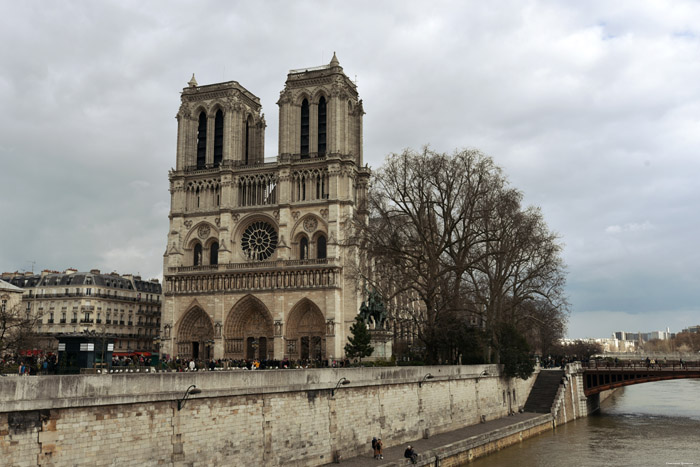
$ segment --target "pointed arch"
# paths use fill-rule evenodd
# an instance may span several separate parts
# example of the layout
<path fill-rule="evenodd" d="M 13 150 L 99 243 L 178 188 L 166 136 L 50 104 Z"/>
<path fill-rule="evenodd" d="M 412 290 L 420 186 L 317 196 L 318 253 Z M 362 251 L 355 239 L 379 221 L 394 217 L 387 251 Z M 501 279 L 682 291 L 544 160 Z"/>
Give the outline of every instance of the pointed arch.
<path fill-rule="evenodd" d="M 206 164 L 207 128 L 207 122 L 208 118 L 206 113 L 203 109 L 199 114 L 198 120 L 197 141 L 196 168 L 199 169 L 205 168 Z"/>
<path fill-rule="evenodd" d="M 214 142 L 214 158 L 213 162 L 215 167 L 218 167 L 221 163 L 223 159 L 223 145 L 224 123 L 224 117 L 223 112 L 220 108 L 215 115 Z"/>
<path fill-rule="evenodd" d="M 315 360 L 322 360 L 326 358 L 325 340 L 326 333 L 325 318 L 319 307 L 312 301 L 308 298 L 304 298 L 295 305 L 290 312 L 287 320 L 286 333 L 287 348 L 286 353 L 290 359 Z"/>
<path fill-rule="evenodd" d="M 309 103 L 308 99 L 304 98 L 301 104 L 300 127 L 300 153 L 302 158 L 307 158 L 309 155 L 309 140 L 310 130 L 309 124 L 310 118 Z"/>
<path fill-rule="evenodd" d="M 326 154 L 326 147 L 327 117 L 326 100 L 325 96 L 321 96 L 318 102 L 317 127 L 317 151 L 319 156 L 322 156 Z"/>
<path fill-rule="evenodd" d="M 176 328 L 177 342 L 177 352 L 179 357 L 197 359 L 206 358 L 210 358 L 214 355 L 206 355 L 206 343 L 212 341 L 214 337 L 214 330 L 213 323 L 208 313 L 204 311 L 200 306 L 194 304 L 182 317 L 178 323 Z"/>
<path fill-rule="evenodd" d="M 317 259 L 323 259 L 327 258 L 327 242 L 325 234 L 319 234 L 316 239 L 316 255 Z"/>
<path fill-rule="evenodd" d="M 300 260 L 304 260 L 309 259 L 309 243 L 308 238 L 304 235 L 302 235 L 299 241 L 299 258 Z"/>
<path fill-rule="evenodd" d="M 203 257 L 203 250 L 202 245 L 200 242 L 196 242 L 194 246 L 193 253 L 193 266 L 201 266 L 203 263 L 202 259 Z"/>
<path fill-rule="evenodd" d="M 265 304 L 253 295 L 246 295 L 237 302 L 228 313 L 224 325 L 224 335 L 225 343 L 224 354 L 227 358 L 240 359 L 252 359 L 256 358 L 263 359 L 272 358 L 274 351 L 272 344 L 274 340 L 274 332 L 272 316 Z"/>
<path fill-rule="evenodd" d="M 212 265 L 217 265 L 218 263 L 219 243 L 215 241 L 213 242 L 212 242 L 209 248 L 210 252 L 210 257 L 209 264 Z"/>

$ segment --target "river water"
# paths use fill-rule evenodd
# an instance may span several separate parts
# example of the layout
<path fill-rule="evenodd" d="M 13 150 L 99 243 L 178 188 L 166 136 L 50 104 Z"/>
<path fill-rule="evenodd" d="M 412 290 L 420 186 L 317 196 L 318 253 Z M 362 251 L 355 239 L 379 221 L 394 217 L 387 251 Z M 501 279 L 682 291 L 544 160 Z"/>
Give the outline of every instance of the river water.
<path fill-rule="evenodd" d="M 656 466 L 679 465 L 691 465 L 700 466 L 700 379 L 684 379 L 640 384 L 626 387 L 617 391 L 608 399 L 601 404 L 601 411 L 591 416 L 574 421 L 478 460 L 469 465 L 473 467 L 541 467 Z"/>

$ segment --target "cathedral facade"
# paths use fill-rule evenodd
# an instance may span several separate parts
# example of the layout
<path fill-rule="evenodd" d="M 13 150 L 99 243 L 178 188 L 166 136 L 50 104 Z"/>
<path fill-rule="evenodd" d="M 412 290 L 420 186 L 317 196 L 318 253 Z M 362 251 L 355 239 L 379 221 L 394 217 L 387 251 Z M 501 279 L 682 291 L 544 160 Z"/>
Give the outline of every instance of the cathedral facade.
<path fill-rule="evenodd" d="M 362 142 L 362 104 L 355 85 L 344 73 L 335 55 L 328 65 L 290 71 L 279 99 L 279 149 L 276 158 L 264 158 L 264 131 L 266 126 L 259 99 L 235 81 L 199 86 L 194 77 L 182 92 L 178 120 L 176 168 L 169 173 L 171 199 L 170 226 L 164 260 L 163 353 L 184 358 L 283 359 L 329 360 L 342 357 L 350 328 L 363 298 L 350 271 L 353 250 L 344 244 L 351 219 L 366 197 L 370 169 L 363 167 Z"/>

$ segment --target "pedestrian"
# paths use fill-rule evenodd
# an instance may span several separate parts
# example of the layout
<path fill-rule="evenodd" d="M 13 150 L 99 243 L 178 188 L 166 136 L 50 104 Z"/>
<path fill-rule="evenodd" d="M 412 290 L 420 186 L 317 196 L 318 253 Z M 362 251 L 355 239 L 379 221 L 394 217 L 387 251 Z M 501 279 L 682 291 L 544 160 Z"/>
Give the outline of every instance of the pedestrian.
<path fill-rule="evenodd" d="M 371 444 L 373 452 L 373 458 L 376 459 L 378 458 L 377 449 L 377 438 L 375 437 L 373 437 Z"/>
<path fill-rule="evenodd" d="M 417 454 L 411 445 L 408 445 L 404 453 L 404 457 L 408 459 L 410 459 L 412 464 L 416 464 L 418 455 Z"/>
<path fill-rule="evenodd" d="M 376 450 L 378 458 L 379 459 L 383 459 L 383 444 L 381 438 L 378 438 L 376 444 Z"/>

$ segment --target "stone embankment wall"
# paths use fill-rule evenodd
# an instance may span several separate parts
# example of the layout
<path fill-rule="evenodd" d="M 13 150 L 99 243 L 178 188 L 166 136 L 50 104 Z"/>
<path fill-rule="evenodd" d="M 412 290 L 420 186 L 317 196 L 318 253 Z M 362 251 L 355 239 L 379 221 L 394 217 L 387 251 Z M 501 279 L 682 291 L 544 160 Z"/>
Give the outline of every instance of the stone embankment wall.
<path fill-rule="evenodd" d="M 552 414 L 555 426 L 563 424 L 581 417 L 585 417 L 599 409 L 600 399 L 596 396 L 586 397 L 584 393 L 584 377 L 580 363 L 573 363 L 566 366 L 564 377 L 552 409 Z"/>
<path fill-rule="evenodd" d="M 501 418 L 524 404 L 534 379 L 514 380 L 499 377 L 496 366 L 455 366 L 213 372 L 25 377 L 0 377 L 0 459 L 9 465 L 272 465 L 314 466 L 332 462 L 337 456 L 350 457 L 368 450 L 372 436 L 380 436 L 388 446 L 478 423 L 483 419 Z M 176 402 L 192 383 L 203 391 L 189 400 L 179 412 Z M 351 381 L 331 394 L 338 381 L 344 377 Z M 433 379 L 423 379 L 429 373 Z"/>

